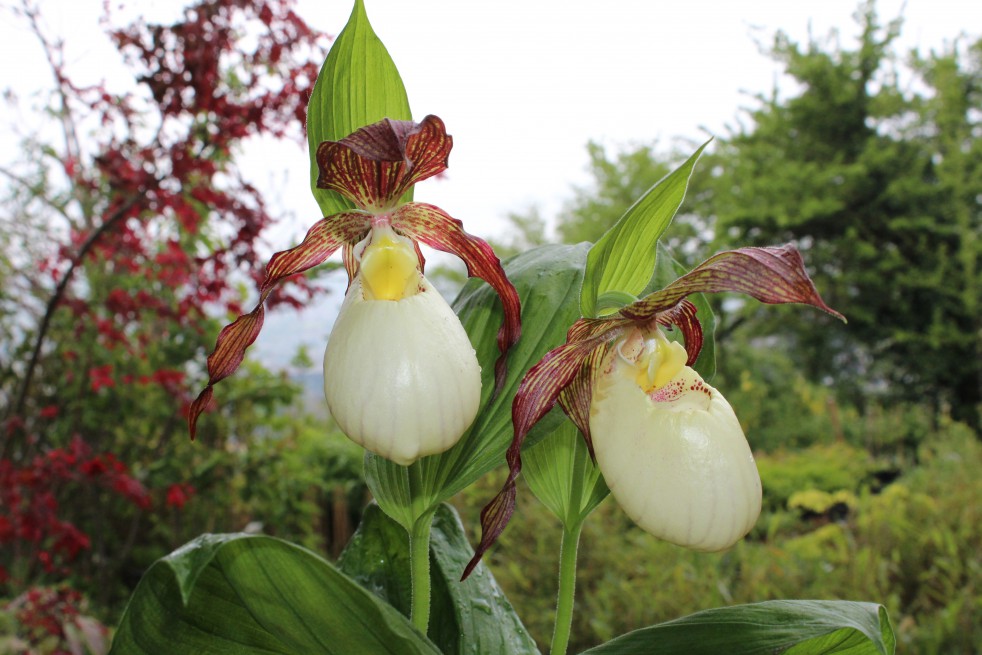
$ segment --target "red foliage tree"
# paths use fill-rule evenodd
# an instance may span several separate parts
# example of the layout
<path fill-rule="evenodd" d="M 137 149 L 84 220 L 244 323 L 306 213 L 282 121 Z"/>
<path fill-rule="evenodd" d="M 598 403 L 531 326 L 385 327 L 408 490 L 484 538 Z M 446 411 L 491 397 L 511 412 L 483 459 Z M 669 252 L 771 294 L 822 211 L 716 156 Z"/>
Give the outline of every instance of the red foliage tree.
<path fill-rule="evenodd" d="M 4 222 L 19 226 L 0 256 L 0 406 L 0 594 L 22 585 L 70 575 L 103 591 L 148 562 L 127 559 L 146 540 L 172 541 L 162 514 L 184 511 L 202 480 L 191 486 L 189 468 L 220 476 L 221 463 L 202 466 L 203 455 L 188 449 L 184 429 L 189 393 L 200 377 L 202 356 L 213 344 L 215 318 L 241 312 L 238 282 L 262 274 L 261 238 L 274 220 L 259 191 L 241 176 L 234 159 L 239 146 L 252 136 L 303 139 L 306 103 L 327 41 L 294 13 L 292 0 L 197 0 L 171 25 L 140 22 L 107 31 L 135 80 L 128 94 L 74 83 L 61 43 L 48 37 L 37 7 L 25 1 L 18 13 L 43 46 L 55 83 L 47 109 L 59 124 L 58 140 L 26 142 L 23 161 L 0 169 L 8 183 Z M 315 290 L 301 279 L 273 302 L 301 303 Z"/>

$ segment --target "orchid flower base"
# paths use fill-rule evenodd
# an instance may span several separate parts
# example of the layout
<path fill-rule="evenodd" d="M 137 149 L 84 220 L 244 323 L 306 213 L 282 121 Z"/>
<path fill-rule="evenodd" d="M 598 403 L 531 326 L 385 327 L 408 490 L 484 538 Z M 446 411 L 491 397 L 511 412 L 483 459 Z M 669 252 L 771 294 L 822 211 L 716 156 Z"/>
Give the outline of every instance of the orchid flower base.
<path fill-rule="evenodd" d="M 479 405 L 481 388 L 480 368 L 473 348 L 456 315 L 430 283 L 423 277 L 420 292 L 400 300 L 364 300 L 360 280 L 356 279 L 346 297 L 328 343 L 324 360 L 325 393 L 331 414 L 346 435 L 369 450 L 403 465 L 408 465 L 420 457 L 441 452 L 453 446 L 474 419 Z"/>

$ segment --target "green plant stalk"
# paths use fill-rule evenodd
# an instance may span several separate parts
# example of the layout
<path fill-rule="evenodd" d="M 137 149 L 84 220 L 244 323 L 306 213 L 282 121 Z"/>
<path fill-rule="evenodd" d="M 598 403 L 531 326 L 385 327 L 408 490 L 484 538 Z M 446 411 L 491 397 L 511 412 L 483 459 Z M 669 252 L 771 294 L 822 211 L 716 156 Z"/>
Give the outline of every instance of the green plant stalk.
<path fill-rule="evenodd" d="M 575 599 L 575 588 L 577 569 L 577 556 L 578 544 L 582 527 L 587 515 L 582 512 L 585 470 L 588 457 L 585 452 L 580 452 L 574 458 L 570 478 L 570 484 L 566 514 L 563 520 L 563 532 L 561 544 L 558 594 L 553 638 L 550 650 L 550 655 L 566 655 L 571 629 L 573 608 Z"/>
<path fill-rule="evenodd" d="M 578 543 L 583 522 L 578 520 L 570 527 L 564 527 L 561 544 L 558 596 L 553 637 L 549 655 L 566 655 L 571 629 L 575 593 Z"/>
<path fill-rule="evenodd" d="M 431 583 L 429 549 L 431 528 L 434 511 L 426 511 L 416 519 L 409 533 L 410 569 L 411 579 L 411 622 L 423 635 L 427 634 L 430 611 L 431 591 Z M 422 484 L 420 467 L 413 465 L 409 469 L 411 489 L 422 490 Z"/>

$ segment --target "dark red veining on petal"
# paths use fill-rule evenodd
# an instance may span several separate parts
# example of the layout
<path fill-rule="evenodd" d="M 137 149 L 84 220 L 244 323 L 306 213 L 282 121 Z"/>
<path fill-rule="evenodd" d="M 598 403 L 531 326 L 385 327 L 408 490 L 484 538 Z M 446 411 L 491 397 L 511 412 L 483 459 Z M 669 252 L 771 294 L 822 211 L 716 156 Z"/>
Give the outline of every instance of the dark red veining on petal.
<path fill-rule="evenodd" d="M 682 300 L 678 305 L 656 315 L 657 324 L 667 327 L 678 327 L 682 333 L 687 355 L 686 366 L 692 366 L 697 360 L 703 344 L 703 332 L 701 324 L 696 316 L 697 308 L 689 300 Z"/>
<path fill-rule="evenodd" d="M 423 203 L 407 203 L 392 213 L 391 223 L 393 228 L 404 235 L 436 249 L 456 255 L 465 263 L 469 276 L 482 278 L 495 290 L 501 300 L 505 318 L 496 338 L 500 354 L 495 366 L 496 392 L 501 390 L 505 381 L 507 351 L 521 336 L 521 307 L 518 293 L 505 274 L 500 262 L 490 245 L 483 240 L 464 231 L 461 221 L 453 218 L 437 207 Z"/>
<path fill-rule="evenodd" d="M 374 210 L 393 207 L 407 190 L 416 183 L 446 170 L 453 141 L 441 119 L 430 114 L 420 123 L 387 119 L 362 128 L 339 141 L 327 141 L 320 143 L 315 154 L 319 172 L 316 187 L 336 191 L 360 208 Z"/>
<path fill-rule="evenodd" d="M 550 351 L 526 373 L 519 387 L 512 405 L 512 415 L 514 431 L 513 441 L 506 453 L 509 475 L 500 491 L 481 513 L 482 536 L 474 555 L 463 572 L 462 580 L 467 578 L 504 529 L 514 511 L 516 490 L 515 483 L 521 470 L 521 447 L 530 430 L 556 403 L 562 390 L 571 384 L 593 351 L 601 347 L 617 334 L 602 334 L 592 339 L 564 344 Z"/>
<path fill-rule="evenodd" d="M 615 315 L 605 318 L 580 318 L 568 330 L 566 343 L 548 352 L 523 378 L 512 405 L 514 439 L 506 454 L 509 475 L 502 489 L 481 513 L 482 538 L 462 577 L 466 578 L 504 529 L 514 510 L 515 500 L 515 481 L 521 469 L 520 448 L 529 431 L 558 401 L 583 434 L 593 452 L 589 432 L 589 412 L 593 383 L 610 344 L 633 326 L 645 334 L 657 325 L 678 327 L 683 333 L 687 354 L 687 365 L 692 365 L 698 357 L 703 341 L 702 327 L 696 315 L 696 307 L 685 298 L 694 293 L 728 291 L 743 292 L 765 303 L 801 303 L 813 305 L 839 318 L 843 317 L 824 303 L 804 269 L 802 258 L 792 244 L 781 247 L 747 248 L 717 254 L 664 288 L 622 309 Z M 655 401 L 670 402 L 681 397 L 686 391 L 682 382 L 671 382 L 649 395 Z M 707 384 L 690 383 L 689 391 L 713 394 Z"/>
<path fill-rule="evenodd" d="M 267 265 L 264 279 L 260 287 L 260 298 L 252 312 L 239 317 L 232 323 L 224 327 L 219 334 L 214 351 L 208 356 L 207 365 L 209 376 L 208 383 L 189 408 L 188 425 L 191 438 L 196 438 L 196 422 L 213 397 L 213 386 L 233 373 L 243 361 L 246 349 L 255 341 L 261 330 L 264 318 L 264 303 L 277 284 L 289 276 L 305 271 L 325 261 L 333 252 L 346 243 L 359 240 L 369 228 L 369 217 L 362 213 L 353 212 L 335 215 L 321 220 L 310 229 L 301 244 L 291 249 L 276 253 Z"/>
<path fill-rule="evenodd" d="M 618 315 L 637 320 L 651 319 L 661 312 L 671 309 L 689 295 L 696 293 L 732 291 L 747 294 L 766 304 L 795 303 L 809 304 L 843 320 L 842 315 L 827 306 L 821 298 L 804 268 L 800 253 L 792 244 L 779 247 L 745 248 L 723 252 L 713 256 L 663 289 L 621 309 Z"/>

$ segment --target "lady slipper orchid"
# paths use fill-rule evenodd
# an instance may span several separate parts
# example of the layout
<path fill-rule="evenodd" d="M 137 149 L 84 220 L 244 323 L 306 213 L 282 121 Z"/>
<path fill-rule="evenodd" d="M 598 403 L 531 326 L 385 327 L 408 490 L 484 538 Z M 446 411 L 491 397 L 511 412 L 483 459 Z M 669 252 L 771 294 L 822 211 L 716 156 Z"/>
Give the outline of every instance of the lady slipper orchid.
<path fill-rule="evenodd" d="M 695 306 L 685 298 L 694 293 L 739 291 L 766 303 L 801 303 L 815 306 L 838 318 L 843 317 L 825 304 L 805 271 L 800 254 L 792 247 L 744 248 L 715 255 L 663 289 L 626 306 L 607 318 L 580 318 L 568 330 L 566 342 L 548 353 L 525 374 L 512 405 L 514 437 L 506 456 L 510 471 L 503 488 L 481 513 L 482 539 L 464 574 L 466 578 L 503 530 L 514 511 L 517 476 L 521 469 L 521 446 L 530 429 L 558 402 L 582 434 L 616 501 L 643 530 L 670 542 L 699 550 L 713 551 L 728 548 L 750 530 L 761 510 L 761 486 L 750 448 L 731 407 L 717 390 L 706 384 L 693 368 L 702 346 L 703 337 Z M 685 345 L 668 340 L 663 330 L 678 328 Z"/>
<path fill-rule="evenodd" d="M 473 421 L 478 409 L 481 390 L 480 366 L 464 329 L 451 308 L 420 272 L 417 255 L 412 242 L 386 226 L 374 229 L 354 250 L 359 272 L 351 284 L 330 337 L 324 359 L 325 393 L 331 413 L 344 433 L 369 450 L 406 466 L 422 456 L 441 452 L 452 446 Z"/>
<path fill-rule="evenodd" d="M 733 410 L 718 391 L 704 382 L 697 372 L 687 365 L 687 352 L 678 342 L 669 342 L 660 327 L 654 326 L 648 334 L 634 327 L 612 345 L 601 364 L 591 400 L 589 425 L 596 460 L 618 505 L 645 531 L 672 543 L 703 551 L 724 550 L 750 531 L 761 509 L 761 484 L 749 446 Z"/>
<path fill-rule="evenodd" d="M 496 387 L 504 383 L 506 352 L 520 337 L 520 301 L 489 244 L 463 230 L 462 223 L 433 205 L 401 200 L 413 184 L 445 171 L 452 141 L 439 117 L 429 115 L 420 123 L 386 119 L 358 130 L 339 141 L 325 141 L 317 147 L 318 188 L 334 190 L 354 205 L 353 209 L 321 219 L 308 232 L 301 245 L 274 255 L 266 267 L 257 307 L 221 330 L 208 362 L 209 382 L 189 408 L 189 431 L 194 439 L 198 418 L 212 398 L 214 384 L 235 372 L 262 328 L 265 300 L 280 281 L 320 264 L 341 247 L 350 285 L 325 353 L 325 391 L 330 410 L 347 435 L 370 450 L 404 465 L 452 446 L 474 420 L 480 396 L 480 369 L 473 349 L 456 315 L 423 275 L 424 262 L 419 243 L 457 255 L 466 263 L 468 274 L 486 280 L 499 295 L 505 314 L 497 339 L 500 355 L 495 367 Z"/>

